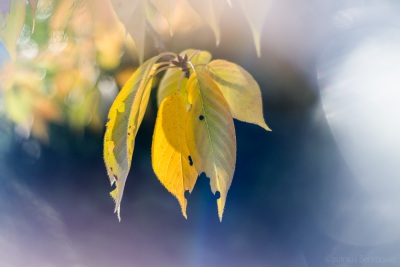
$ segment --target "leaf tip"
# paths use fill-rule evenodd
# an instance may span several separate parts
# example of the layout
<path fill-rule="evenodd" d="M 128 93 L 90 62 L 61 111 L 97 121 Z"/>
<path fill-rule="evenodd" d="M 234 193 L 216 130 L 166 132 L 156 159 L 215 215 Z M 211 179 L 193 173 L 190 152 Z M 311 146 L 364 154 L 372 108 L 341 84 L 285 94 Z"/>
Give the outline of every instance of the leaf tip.
<path fill-rule="evenodd" d="M 262 123 L 264 124 L 260 125 L 262 128 L 269 132 L 273 132 L 272 131 L 266 123 Z"/>
<path fill-rule="evenodd" d="M 119 223 L 120 222 L 121 222 L 120 210 L 120 206 L 118 204 L 118 207 L 116 211 Z"/>
<path fill-rule="evenodd" d="M 219 220 L 222 224 L 223 214 L 223 207 L 221 211 L 218 207 L 218 214 Z"/>
<path fill-rule="evenodd" d="M 256 49 L 257 57 L 260 58 L 261 58 L 261 46 L 260 48 L 261 45 L 260 44 L 256 44 Z"/>
<path fill-rule="evenodd" d="M 253 29 L 253 40 L 257 55 L 258 58 L 261 58 L 261 33 L 256 31 L 256 30 Z"/>
<path fill-rule="evenodd" d="M 110 192 L 110 196 L 111 196 L 115 203 L 115 206 L 114 213 L 117 213 L 118 220 L 119 222 L 121 221 L 120 210 L 120 203 L 117 202 L 117 200 L 118 188 L 115 188 L 114 190 Z"/>
<path fill-rule="evenodd" d="M 217 199 L 217 205 L 218 213 L 219 221 L 222 222 L 223 214 L 224 213 L 225 201 L 222 201 L 221 198 L 221 197 Z"/>

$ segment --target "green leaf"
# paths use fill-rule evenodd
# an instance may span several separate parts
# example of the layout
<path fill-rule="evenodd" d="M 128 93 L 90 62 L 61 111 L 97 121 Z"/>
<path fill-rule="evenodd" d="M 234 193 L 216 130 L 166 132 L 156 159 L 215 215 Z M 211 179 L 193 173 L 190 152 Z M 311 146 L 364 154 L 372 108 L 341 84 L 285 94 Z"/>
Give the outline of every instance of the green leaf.
<path fill-rule="evenodd" d="M 188 98 L 190 104 L 192 105 L 188 116 L 186 133 L 187 137 L 189 150 L 198 173 L 204 172 L 210 179 L 210 185 L 213 193 L 220 192 L 220 197 L 217 201 L 219 219 L 222 219 L 227 193 L 231 184 L 235 168 L 236 158 L 236 136 L 232 116 L 228 105 L 218 87 L 208 75 L 202 71 L 197 71 L 191 75 L 187 84 Z"/>
<path fill-rule="evenodd" d="M 109 111 L 107 125 L 104 140 L 104 159 L 108 175 L 112 185 L 116 182 L 116 189 L 110 193 L 116 203 L 115 210 L 120 220 L 120 205 L 126 180 L 131 164 L 132 157 L 134 149 L 135 139 L 138 129 L 142 121 L 148 102 L 152 84 L 153 76 L 157 68 L 156 62 L 161 56 L 157 56 L 150 59 L 137 69 L 124 86 L 113 103 Z"/>
<path fill-rule="evenodd" d="M 19 38 L 25 19 L 26 8 L 26 4 L 25 0 L 11 0 L 10 12 L 5 18 L 5 25 L 0 28 L 0 40 L 4 43 L 7 48 L 11 58 L 14 60 L 16 56 L 16 50 L 17 42 Z"/>
<path fill-rule="evenodd" d="M 182 71 L 178 68 L 173 68 L 167 70 L 160 83 L 158 89 L 157 97 L 158 105 L 160 105 L 164 98 L 173 93 L 178 92 L 178 86 L 180 78 L 182 75 Z M 180 53 L 182 57 L 186 54 L 189 57 L 194 54 L 195 54 L 191 59 L 192 64 L 196 65 L 197 64 L 206 64 L 210 61 L 212 57 L 210 53 L 206 51 L 201 51 L 195 55 L 197 50 L 191 49 L 187 49 Z M 187 103 L 186 87 L 187 79 L 183 76 L 180 86 L 180 90 L 183 96 Z"/>
<path fill-rule="evenodd" d="M 218 86 L 227 102 L 234 118 L 246 122 L 258 125 L 268 131 L 272 130 L 266 125 L 263 114 L 262 103 L 262 98 L 260 89 L 257 83 L 249 73 L 241 67 L 231 62 L 223 60 L 214 60 L 209 63 L 205 69 L 208 75 L 210 75 Z"/>
<path fill-rule="evenodd" d="M 238 1 L 242 8 L 249 24 L 253 35 L 253 38 L 258 57 L 262 56 L 261 55 L 261 35 L 263 26 L 265 19 L 273 0 L 267 0 L 263 1 L 257 0 L 238 0 Z"/>
<path fill-rule="evenodd" d="M 186 107 L 185 101 L 181 93 L 177 92 L 166 97 L 163 101 L 158 111 L 156 123 L 154 131 L 152 146 L 152 164 L 154 171 L 161 183 L 165 186 L 167 190 L 177 198 L 181 206 L 183 216 L 187 219 L 186 211 L 187 201 L 184 195 L 186 190 L 192 191 L 198 176 L 196 169 L 191 162 L 191 158 L 187 144 L 185 131 L 186 120 L 188 113 Z"/>

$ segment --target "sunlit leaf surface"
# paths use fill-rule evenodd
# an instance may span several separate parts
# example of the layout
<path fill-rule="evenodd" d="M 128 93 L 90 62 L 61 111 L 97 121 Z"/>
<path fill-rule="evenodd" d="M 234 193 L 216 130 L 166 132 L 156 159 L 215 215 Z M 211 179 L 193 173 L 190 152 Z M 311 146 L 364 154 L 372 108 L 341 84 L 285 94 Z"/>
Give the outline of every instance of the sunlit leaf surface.
<path fill-rule="evenodd" d="M 139 127 L 143 118 L 145 110 L 147 106 L 151 88 L 152 80 L 152 75 L 156 70 L 155 62 L 159 59 L 155 57 L 145 62 L 141 67 L 140 66 L 129 79 L 118 95 L 110 109 L 108 116 L 107 128 L 105 133 L 104 142 L 104 158 L 109 178 L 112 184 L 116 183 L 116 188 L 110 193 L 116 203 L 115 210 L 118 214 L 120 220 L 120 205 L 126 180 L 131 164 L 135 138 Z"/>
<path fill-rule="evenodd" d="M 152 149 L 152 163 L 154 171 L 161 183 L 165 186 L 167 190 L 177 198 L 181 206 L 183 216 L 187 218 L 186 211 L 187 201 L 184 195 L 185 190 L 192 191 L 197 179 L 198 174 L 193 164 L 191 156 L 188 149 L 185 130 L 187 115 L 186 103 L 181 93 L 177 92 L 166 97 L 161 104 L 158 112 L 157 119 L 154 131 Z"/>
<path fill-rule="evenodd" d="M 249 73 L 241 67 L 234 63 L 223 60 L 214 60 L 209 63 L 205 69 L 206 71 L 213 79 L 218 86 L 227 102 L 234 118 L 246 122 L 256 124 L 268 131 L 271 129 L 266 125 L 263 114 L 262 103 L 262 98 L 260 89 L 257 83 Z"/>
<path fill-rule="evenodd" d="M 182 72 L 179 68 L 173 68 L 167 70 L 162 79 L 160 83 L 158 88 L 157 99 L 159 106 L 163 99 L 167 96 L 175 92 L 179 89 L 183 95 L 185 101 L 187 101 L 186 86 L 187 78 L 183 77 Z M 210 53 L 206 51 L 201 51 L 197 53 L 195 49 L 188 49 L 180 53 L 181 56 L 187 55 L 189 57 L 194 56 L 190 60 L 194 65 L 199 64 L 206 64 L 210 61 L 212 57 Z M 180 88 L 178 88 L 179 84 L 180 80 Z"/>
<path fill-rule="evenodd" d="M 217 201 L 219 219 L 222 219 L 227 193 L 231 184 L 235 168 L 236 158 L 236 136 L 232 116 L 228 105 L 218 87 L 208 75 L 202 71 L 198 71 L 192 74 L 187 84 L 188 98 L 190 104 L 192 104 L 188 118 L 186 131 L 189 149 L 195 166 L 199 173 L 204 172 L 210 179 L 211 190 L 215 195 L 217 191 L 221 194 Z"/>

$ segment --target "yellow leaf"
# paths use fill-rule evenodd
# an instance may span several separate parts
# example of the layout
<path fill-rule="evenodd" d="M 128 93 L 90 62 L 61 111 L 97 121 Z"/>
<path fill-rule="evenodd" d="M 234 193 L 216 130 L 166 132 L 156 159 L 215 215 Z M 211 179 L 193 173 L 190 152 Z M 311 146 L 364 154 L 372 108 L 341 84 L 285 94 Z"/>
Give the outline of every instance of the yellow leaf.
<path fill-rule="evenodd" d="M 243 10 L 251 29 L 253 35 L 254 45 L 255 45 L 258 57 L 262 56 L 261 55 L 261 34 L 263 26 L 265 19 L 273 0 L 259 1 L 261 0 L 239 0 L 239 4 L 240 4 Z"/>
<path fill-rule="evenodd" d="M 264 121 L 262 106 L 262 98 L 260 89 L 257 83 L 249 73 L 241 67 L 231 62 L 223 60 L 214 60 L 209 63 L 205 69 L 208 75 L 213 78 L 214 82 L 217 84 L 225 98 L 230 108 L 233 118 L 246 122 L 258 125 L 268 131 L 271 131 Z"/>
<path fill-rule="evenodd" d="M 14 89 L 6 91 L 4 97 L 4 102 L 8 118 L 17 124 L 29 124 L 29 120 L 31 120 L 32 116 L 32 110 L 33 98 L 31 94 L 30 94 L 28 90 Z"/>
<path fill-rule="evenodd" d="M 231 184 L 235 168 L 236 156 L 236 139 L 234 126 L 232 116 L 228 105 L 218 87 L 208 75 L 202 71 L 198 71 L 192 74 L 187 84 L 188 99 L 191 106 L 188 117 L 187 124 L 187 137 L 189 150 L 198 173 L 204 172 L 210 179 L 211 190 L 215 195 L 218 190 L 220 193 L 220 197 L 217 201 L 219 219 L 222 219 L 227 193 Z"/>
<path fill-rule="evenodd" d="M 7 48 L 11 58 L 14 60 L 16 55 L 16 47 L 18 39 L 24 23 L 26 10 L 26 0 L 12 0 L 10 8 L 10 13 L 6 15 L 5 21 L 5 25 L 0 27 L 0 40 L 4 43 Z"/>
<path fill-rule="evenodd" d="M 186 211 L 187 201 L 184 195 L 186 190 L 192 191 L 197 179 L 198 174 L 193 164 L 192 159 L 187 144 L 185 130 L 185 126 L 187 115 L 186 105 L 182 93 L 178 92 L 167 96 L 163 101 L 158 111 L 156 123 L 153 137 L 152 150 L 152 163 L 154 171 L 161 183 L 165 186 L 167 190 L 177 198 L 181 206 L 183 216 L 187 219 Z"/>
<path fill-rule="evenodd" d="M 162 79 L 159 86 L 157 95 L 158 105 L 160 105 L 164 98 L 170 94 L 174 93 L 178 91 L 178 86 L 179 80 L 183 72 L 178 68 L 174 68 L 172 69 L 168 69 Z M 206 51 L 201 51 L 193 56 L 190 61 L 195 65 L 198 64 L 206 64 L 210 61 L 212 57 L 210 53 Z M 184 97 L 184 99 L 187 99 L 186 89 L 186 85 L 187 79 L 183 76 L 180 86 L 180 90 Z M 193 49 L 188 49 L 180 53 L 182 57 L 186 54 L 189 57 L 197 51 Z"/>
<path fill-rule="evenodd" d="M 105 133 L 104 142 L 104 159 L 108 175 L 112 184 L 116 183 L 116 188 L 111 195 L 114 199 L 116 204 L 115 210 L 120 220 L 120 205 L 127 176 L 131 165 L 131 161 L 134 147 L 134 143 L 137 132 L 142 120 L 147 106 L 152 84 L 152 75 L 156 70 L 157 66 L 155 63 L 161 57 L 159 56 L 148 60 L 134 72 L 120 92 L 111 107 L 108 116 L 107 128 Z"/>

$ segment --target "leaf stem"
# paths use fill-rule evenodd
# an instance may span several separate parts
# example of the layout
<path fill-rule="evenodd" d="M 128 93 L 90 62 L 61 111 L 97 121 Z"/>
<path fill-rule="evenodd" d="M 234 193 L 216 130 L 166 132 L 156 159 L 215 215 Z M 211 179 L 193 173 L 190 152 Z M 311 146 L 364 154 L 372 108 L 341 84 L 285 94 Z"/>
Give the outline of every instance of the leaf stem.
<path fill-rule="evenodd" d="M 188 59 L 189 62 L 194 56 L 200 52 L 200 50 L 196 50 Z"/>
<path fill-rule="evenodd" d="M 192 61 L 188 61 L 188 63 L 191 67 L 194 72 L 196 72 L 194 65 L 190 62 Z"/>
<path fill-rule="evenodd" d="M 182 80 L 184 77 L 185 75 L 182 71 L 182 73 L 179 80 L 178 85 L 178 90 L 180 93 L 180 88 Z"/>
<path fill-rule="evenodd" d="M 163 57 L 168 56 L 173 56 L 174 58 L 177 57 L 177 54 L 172 52 L 164 52 L 158 55 L 158 60 Z"/>
<path fill-rule="evenodd" d="M 152 77 L 154 77 L 161 72 L 168 69 L 173 68 L 178 68 L 175 66 L 168 65 L 170 66 L 163 67 L 159 69 L 153 74 L 152 73 Z"/>

